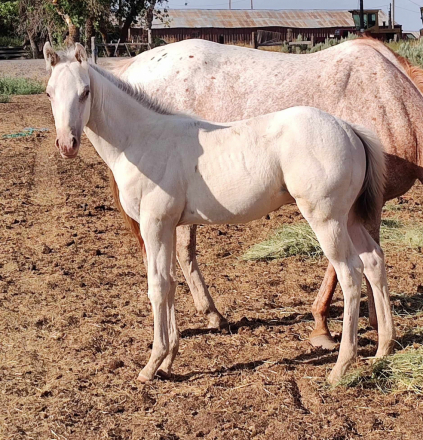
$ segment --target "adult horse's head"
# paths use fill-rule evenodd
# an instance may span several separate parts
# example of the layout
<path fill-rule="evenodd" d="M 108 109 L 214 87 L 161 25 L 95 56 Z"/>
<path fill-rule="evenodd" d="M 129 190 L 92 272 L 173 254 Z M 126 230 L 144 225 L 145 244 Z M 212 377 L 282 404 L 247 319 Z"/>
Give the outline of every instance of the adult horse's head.
<path fill-rule="evenodd" d="M 51 74 L 46 91 L 51 103 L 56 129 L 57 136 L 55 143 L 63 158 L 74 158 L 78 153 L 82 132 L 90 117 L 90 80 L 88 70 L 87 55 L 83 46 L 78 43 L 75 46 L 74 50 L 61 54 L 56 53 L 48 42 L 44 46 L 44 57 L 46 61 L 47 69 L 51 70 Z"/>

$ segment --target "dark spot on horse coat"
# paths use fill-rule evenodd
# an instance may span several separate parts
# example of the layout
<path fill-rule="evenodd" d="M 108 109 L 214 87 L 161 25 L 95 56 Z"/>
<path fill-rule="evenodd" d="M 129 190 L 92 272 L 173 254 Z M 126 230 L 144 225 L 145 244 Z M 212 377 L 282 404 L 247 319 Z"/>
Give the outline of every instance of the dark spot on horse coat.
<path fill-rule="evenodd" d="M 216 79 L 213 75 L 211 78 L 212 80 Z"/>
<path fill-rule="evenodd" d="M 184 82 L 187 82 L 187 78 L 186 79 L 185 77 Z"/>
<path fill-rule="evenodd" d="M 156 61 L 158 62 L 161 61 L 162 58 L 160 58 Z"/>
<path fill-rule="evenodd" d="M 179 74 L 180 71 L 177 71 L 176 74 Z"/>
<path fill-rule="evenodd" d="M 194 58 L 194 56 L 190 55 L 189 58 Z"/>
<path fill-rule="evenodd" d="M 198 170 L 198 166 L 196 164 L 195 168 L 195 172 L 199 171 Z"/>
<path fill-rule="evenodd" d="M 163 57 L 167 55 L 167 53 L 166 53 L 162 55 L 164 56 Z"/>
<path fill-rule="evenodd" d="M 187 87 L 186 92 L 189 92 L 189 89 Z"/>
<path fill-rule="evenodd" d="M 156 58 L 154 57 L 152 58 L 150 59 L 153 60 Z"/>

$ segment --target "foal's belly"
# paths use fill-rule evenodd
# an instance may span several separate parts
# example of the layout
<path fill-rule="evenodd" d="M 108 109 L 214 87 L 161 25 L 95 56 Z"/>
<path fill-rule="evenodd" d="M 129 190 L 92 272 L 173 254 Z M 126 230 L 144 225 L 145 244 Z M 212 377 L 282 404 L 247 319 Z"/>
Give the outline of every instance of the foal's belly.
<path fill-rule="evenodd" d="M 233 224 L 246 223 L 260 218 L 277 209 L 283 205 L 295 202 L 295 201 L 286 189 L 281 184 L 272 188 L 266 187 L 261 188 L 254 185 L 245 184 L 235 187 L 228 186 L 222 187 L 222 191 L 215 191 L 213 194 L 210 190 L 198 193 L 198 195 L 189 199 L 179 224 Z"/>

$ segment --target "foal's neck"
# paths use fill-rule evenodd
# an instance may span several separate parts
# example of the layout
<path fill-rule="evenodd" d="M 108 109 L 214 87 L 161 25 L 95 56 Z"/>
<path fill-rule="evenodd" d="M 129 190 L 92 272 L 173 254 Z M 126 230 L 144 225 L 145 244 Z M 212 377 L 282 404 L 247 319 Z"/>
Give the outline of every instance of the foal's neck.
<path fill-rule="evenodd" d="M 146 107 L 98 72 L 91 66 L 89 70 L 91 90 L 91 105 L 90 118 L 85 130 L 87 136 L 99 154 L 112 171 L 119 156 L 136 142 L 142 154 L 143 142 L 156 127 L 159 119 L 167 117 Z"/>

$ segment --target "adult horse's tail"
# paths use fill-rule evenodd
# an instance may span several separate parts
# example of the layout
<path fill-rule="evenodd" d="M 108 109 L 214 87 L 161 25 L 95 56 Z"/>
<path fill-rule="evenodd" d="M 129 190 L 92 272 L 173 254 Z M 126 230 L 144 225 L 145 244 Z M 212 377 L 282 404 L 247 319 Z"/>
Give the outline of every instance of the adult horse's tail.
<path fill-rule="evenodd" d="M 141 249 L 143 249 L 143 240 L 141 236 L 140 230 L 139 223 L 127 215 L 122 206 L 120 202 L 119 191 L 117 184 L 114 178 L 113 174 L 109 168 L 109 176 L 110 186 L 116 206 L 119 210 L 124 219 L 126 224 L 131 231 L 136 237 Z"/>
<path fill-rule="evenodd" d="M 362 190 L 355 204 L 356 213 L 365 221 L 369 220 L 377 214 L 380 209 L 383 198 L 386 175 L 386 165 L 383 147 L 377 135 L 365 127 L 353 124 L 349 124 L 362 143 L 366 154 L 366 172 Z"/>

